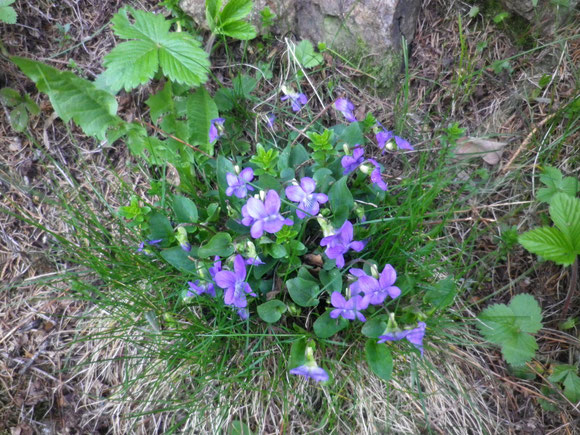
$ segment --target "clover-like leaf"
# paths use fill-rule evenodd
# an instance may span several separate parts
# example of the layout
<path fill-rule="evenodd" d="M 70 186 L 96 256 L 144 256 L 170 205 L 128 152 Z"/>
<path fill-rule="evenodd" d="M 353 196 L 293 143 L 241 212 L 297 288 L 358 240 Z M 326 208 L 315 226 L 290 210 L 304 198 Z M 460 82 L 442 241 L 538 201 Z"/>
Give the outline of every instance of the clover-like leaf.
<path fill-rule="evenodd" d="M 559 169 L 551 166 L 546 166 L 540 176 L 540 180 L 548 187 L 537 190 L 537 199 L 544 202 L 551 203 L 553 197 L 558 193 L 564 193 L 573 197 L 578 193 L 578 179 L 571 177 L 564 177 Z"/>

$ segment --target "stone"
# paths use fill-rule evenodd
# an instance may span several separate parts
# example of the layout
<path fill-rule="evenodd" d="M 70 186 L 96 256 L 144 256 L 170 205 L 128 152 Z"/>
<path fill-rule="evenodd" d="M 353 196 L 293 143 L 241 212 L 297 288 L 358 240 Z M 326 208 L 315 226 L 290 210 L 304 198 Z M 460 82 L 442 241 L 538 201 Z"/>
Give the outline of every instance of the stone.
<path fill-rule="evenodd" d="M 518 15 L 533 24 L 537 25 L 546 33 L 551 33 L 559 26 L 566 23 L 574 14 L 570 13 L 578 6 L 579 0 L 568 0 L 560 2 L 552 0 L 537 0 L 536 6 L 532 0 L 501 0 L 503 7 L 507 10 Z"/>
<path fill-rule="evenodd" d="M 269 32 L 279 36 L 293 35 L 297 40 L 308 39 L 315 45 L 322 42 L 348 59 L 360 69 L 376 77 L 378 87 L 388 87 L 400 72 L 402 63 L 402 37 L 410 44 L 413 39 L 422 0 L 254 0 L 254 8 L 248 20 L 257 28 L 259 35 Z M 207 29 L 204 0 L 181 0 L 180 7 L 201 27 Z M 276 16 L 271 27 L 267 29 L 263 27 L 260 13 L 267 5 Z"/>

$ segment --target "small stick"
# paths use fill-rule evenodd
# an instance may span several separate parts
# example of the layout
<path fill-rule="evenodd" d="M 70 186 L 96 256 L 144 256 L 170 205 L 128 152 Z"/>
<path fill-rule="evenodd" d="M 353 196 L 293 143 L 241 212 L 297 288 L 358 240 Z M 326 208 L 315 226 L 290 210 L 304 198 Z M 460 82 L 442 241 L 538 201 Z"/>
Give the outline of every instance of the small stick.
<path fill-rule="evenodd" d="M 510 167 L 514 161 L 527 145 L 530 143 L 533 136 L 538 130 L 540 128 L 553 118 L 559 112 L 555 112 L 544 119 L 534 127 L 526 137 L 501 171 L 502 174 L 505 174 L 510 168 Z"/>
<path fill-rule="evenodd" d="M 332 107 L 334 103 L 331 103 L 324 107 L 322 111 L 317 114 L 309 124 L 304 127 L 301 131 L 295 128 L 293 128 L 301 134 L 299 135 L 302 135 L 309 139 L 305 132 L 322 116 Z M 300 136 L 297 136 L 290 145 L 291 146 L 295 144 L 298 140 Z M 287 125 L 289 125 L 288 122 Z"/>
<path fill-rule="evenodd" d="M 179 138 L 168 133 L 148 122 L 142 121 L 140 121 L 141 123 L 146 125 L 153 129 L 157 132 L 162 134 L 167 137 L 171 138 L 177 141 L 182 144 L 187 146 L 200 153 L 206 156 L 207 157 L 215 160 L 215 157 L 212 156 L 208 154 L 202 150 L 186 142 Z"/>

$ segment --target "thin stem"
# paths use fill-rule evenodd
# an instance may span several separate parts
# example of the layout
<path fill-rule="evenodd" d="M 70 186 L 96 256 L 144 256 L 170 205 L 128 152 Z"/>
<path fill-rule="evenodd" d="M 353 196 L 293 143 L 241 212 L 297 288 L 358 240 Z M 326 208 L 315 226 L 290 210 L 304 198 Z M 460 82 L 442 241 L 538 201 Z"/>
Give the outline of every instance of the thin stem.
<path fill-rule="evenodd" d="M 562 319 L 565 319 L 573 296 L 577 285 L 578 279 L 578 257 L 577 255 L 574 262 L 572 265 L 571 275 L 568 292 L 562 312 Z"/>

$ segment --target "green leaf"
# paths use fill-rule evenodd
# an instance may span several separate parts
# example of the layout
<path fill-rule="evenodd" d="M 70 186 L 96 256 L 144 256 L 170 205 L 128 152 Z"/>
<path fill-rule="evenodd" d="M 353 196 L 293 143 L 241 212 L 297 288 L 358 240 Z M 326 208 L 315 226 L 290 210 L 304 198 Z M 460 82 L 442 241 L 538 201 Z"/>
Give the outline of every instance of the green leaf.
<path fill-rule="evenodd" d="M 391 378 L 393 366 L 393 358 L 390 349 L 384 344 L 378 344 L 376 340 L 371 338 L 366 341 L 365 346 L 365 355 L 370 368 L 378 377 L 388 382 Z"/>
<path fill-rule="evenodd" d="M 293 369 L 302 365 L 306 362 L 306 358 L 305 354 L 306 348 L 306 338 L 300 338 L 293 342 L 291 348 L 289 362 L 289 369 Z"/>
<path fill-rule="evenodd" d="M 230 423 L 230 424 L 228 428 L 227 435 L 253 435 L 253 433 L 250 428 L 247 424 L 239 420 L 235 420 Z"/>
<path fill-rule="evenodd" d="M 161 251 L 161 255 L 166 261 L 177 269 L 183 272 L 189 273 L 190 272 L 195 272 L 196 266 L 194 262 L 188 258 L 192 254 L 185 251 L 179 246 L 175 246 Z"/>
<path fill-rule="evenodd" d="M 218 15 L 218 22 L 222 25 L 235 21 L 241 20 L 251 13 L 253 5 L 252 0 L 230 0 L 225 6 L 222 11 Z"/>
<path fill-rule="evenodd" d="M 111 19 L 114 33 L 120 38 L 133 40 L 118 44 L 104 59 L 105 71 L 97 80 L 100 87 L 116 92 L 122 88 L 129 90 L 147 82 L 152 79 L 160 66 L 165 75 L 175 82 L 182 83 L 189 86 L 198 86 L 207 80 L 207 74 L 210 66 L 207 53 L 200 47 L 200 43 L 190 35 L 185 32 L 169 32 L 171 22 L 167 20 L 161 15 L 134 9 L 130 7 L 124 7 Z M 134 19 L 134 23 L 130 22 L 128 12 Z"/>
<path fill-rule="evenodd" d="M 342 292 L 343 282 L 342 275 L 338 269 L 333 269 L 329 271 L 323 270 L 319 272 L 320 279 L 325 289 L 329 294 L 333 292 Z"/>
<path fill-rule="evenodd" d="M 251 96 L 251 92 L 256 88 L 258 81 L 256 78 L 250 76 L 245 74 L 241 74 L 236 76 L 233 81 L 233 88 L 235 95 L 246 98 L 247 99 Z"/>
<path fill-rule="evenodd" d="M 28 113 L 24 104 L 18 104 L 14 109 L 10 111 L 10 121 L 11 125 L 15 131 L 20 132 L 25 131 L 28 124 L 29 116 L 28 118 Z"/>
<path fill-rule="evenodd" d="M 14 89 L 7 87 L 0 89 L 0 103 L 1 103 L 9 107 L 13 107 L 19 104 L 22 100 L 20 93 Z"/>
<path fill-rule="evenodd" d="M 278 321 L 287 308 L 286 304 L 285 304 L 279 300 L 274 299 L 269 301 L 262 304 L 257 307 L 257 312 L 261 319 L 268 323 L 274 323 Z"/>
<path fill-rule="evenodd" d="M 536 341 L 528 332 L 535 333 L 542 327 L 542 318 L 540 306 L 531 295 L 522 294 L 514 297 L 508 306 L 501 304 L 492 305 L 483 311 L 478 317 L 481 322 L 478 326 L 481 333 L 489 342 L 500 345 L 504 359 L 510 364 L 515 366 L 524 364 L 533 358 L 538 348 Z"/>
<path fill-rule="evenodd" d="M 328 195 L 331 208 L 334 214 L 339 215 L 333 223 L 336 227 L 340 227 L 348 217 L 350 211 L 354 205 L 354 199 L 347 185 L 348 176 L 343 176 L 331 186 Z"/>
<path fill-rule="evenodd" d="M 532 295 L 528 294 L 520 294 L 513 297 L 509 305 L 509 307 L 512 311 L 514 315 L 514 323 L 521 331 L 529 333 L 536 333 L 543 327 L 542 322 L 542 316 L 541 307 Z"/>
<path fill-rule="evenodd" d="M 313 326 L 315 334 L 320 338 L 325 339 L 331 337 L 341 330 L 347 327 L 349 323 L 347 320 L 340 316 L 336 319 L 330 318 L 330 311 L 327 311 L 319 317 L 314 323 Z"/>
<path fill-rule="evenodd" d="M 162 90 L 156 94 L 150 96 L 145 102 L 150 109 L 150 113 L 151 119 L 155 122 L 162 116 L 168 113 L 171 113 L 175 111 L 175 107 L 173 99 L 172 87 L 170 82 L 167 82 Z"/>
<path fill-rule="evenodd" d="M 247 22 L 241 21 L 236 21 L 232 22 L 229 22 L 219 29 L 218 33 L 237 39 L 242 40 L 250 40 L 256 37 L 257 33 L 255 27 Z"/>
<path fill-rule="evenodd" d="M 167 242 L 173 237 L 174 231 L 172 226 L 170 222 L 167 217 L 160 213 L 152 213 L 149 220 L 150 230 L 149 239 L 152 240 L 162 239 L 164 243 Z"/>
<path fill-rule="evenodd" d="M 42 63 L 19 57 L 10 58 L 22 71 L 26 75 L 35 82 L 38 89 L 48 95 L 57 115 L 65 121 L 74 120 L 87 135 L 96 137 L 101 140 L 105 139 L 107 129 L 121 122 L 120 118 L 116 116 L 117 104 L 115 97 L 107 92 L 97 89 L 92 82 L 78 77 L 74 74 L 69 72 L 63 72 Z"/>
<path fill-rule="evenodd" d="M 451 276 L 440 281 L 424 295 L 423 301 L 431 305 L 436 309 L 444 309 L 452 304 L 457 293 L 457 289 L 453 277 Z"/>
<path fill-rule="evenodd" d="M 361 333 L 367 337 L 374 339 L 378 339 L 379 336 L 384 334 L 387 327 L 387 323 L 382 316 L 378 316 L 378 317 L 367 320 L 361 330 Z"/>
<path fill-rule="evenodd" d="M 551 217 L 555 224 L 567 238 L 576 254 L 580 254 L 580 199 L 561 193 L 557 193 L 552 199 L 549 211 Z"/>
<path fill-rule="evenodd" d="M 553 197 L 558 193 L 564 193 L 573 197 L 578 193 L 578 180 L 573 177 L 567 177 L 563 178 L 562 174 L 559 169 L 550 166 L 546 166 L 543 171 L 542 175 L 540 175 L 540 179 L 547 187 L 539 190 L 537 194 L 537 199 L 544 202 L 551 203 Z"/>
<path fill-rule="evenodd" d="M 568 266 L 574 262 L 576 255 L 572 245 L 561 231 L 553 227 L 543 227 L 534 229 L 523 234 L 518 239 L 519 243 L 526 249 L 534 254 L 539 255 L 560 265 Z"/>
<path fill-rule="evenodd" d="M 340 132 L 337 136 L 336 143 L 342 146 L 345 142 L 352 150 L 356 145 L 365 143 L 364 133 L 361 129 L 360 123 L 354 122 L 349 125 Z"/>
<path fill-rule="evenodd" d="M 522 333 L 523 334 L 517 334 L 505 340 L 501 346 L 502 354 L 506 362 L 514 366 L 522 365 L 530 361 L 534 356 L 538 348 L 536 341 L 531 335 Z"/>
<path fill-rule="evenodd" d="M 205 258 L 217 256 L 223 257 L 227 257 L 234 253 L 234 248 L 231 237 L 228 233 L 222 232 L 213 236 L 210 240 L 205 246 L 201 246 L 198 251 L 198 256 L 201 258 Z"/>
<path fill-rule="evenodd" d="M 305 269 L 301 267 L 298 277 L 290 280 L 286 281 L 287 288 L 291 297 L 295 303 L 303 307 L 317 306 L 319 302 L 316 297 L 319 291 L 319 287 L 315 281 L 310 278 L 306 278 L 306 275 L 311 276 Z"/>
<path fill-rule="evenodd" d="M 312 68 L 319 65 L 323 62 L 323 58 L 321 54 L 315 52 L 312 43 L 308 40 L 303 40 L 295 47 L 295 54 L 296 58 L 301 65 L 305 68 Z"/>
<path fill-rule="evenodd" d="M 196 223 L 198 219 L 198 211 L 196 206 L 194 202 L 188 198 L 183 196 L 177 195 L 173 195 L 173 209 L 178 223 Z"/>
<path fill-rule="evenodd" d="M 103 64 L 107 69 L 100 75 L 98 79 L 101 88 L 110 90 L 115 93 L 119 90 L 123 88 L 128 91 L 148 82 L 153 78 L 159 67 L 158 52 L 158 47 L 152 41 L 128 41 L 118 45 L 108 54 L 104 58 Z"/>
<path fill-rule="evenodd" d="M 232 89 L 228 88 L 221 88 L 216 91 L 214 96 L 214 100 L 220 112 L 227 112 L 233 109 L 235 101 L 235 97 Z"/>
<path fill-rule="evenodd" d="M 547 379 L 553 383 L 559 382 L 564 385 L 564 395 L 574 404 L 580 401 L 580 378 L 577 374 L 577 366 L 562 364 L 554 367 L 553 374 Z"/>
<path fill-rule="evenodd" d="M 189 96 L 187 100 L 187 114 L 190 132 L 190 143 L 197 145 L 208 154 L 213 155 L 214 146 L 209 141 L 209 131 L 212 120 L 219 117 L 217 106 L 205 88 L 201 87 L 195 93 Z"/>
<path fill-rule="evenodd" d="M 14 3 L 15 0 L 0 0 L 0 21 L 9 24 L 15 24 L 17 20 L 17 16 L 16 12 L 10 5 Z"/>

